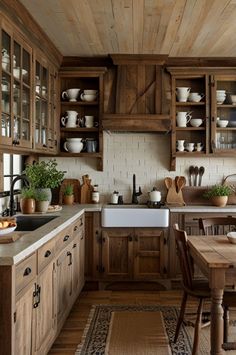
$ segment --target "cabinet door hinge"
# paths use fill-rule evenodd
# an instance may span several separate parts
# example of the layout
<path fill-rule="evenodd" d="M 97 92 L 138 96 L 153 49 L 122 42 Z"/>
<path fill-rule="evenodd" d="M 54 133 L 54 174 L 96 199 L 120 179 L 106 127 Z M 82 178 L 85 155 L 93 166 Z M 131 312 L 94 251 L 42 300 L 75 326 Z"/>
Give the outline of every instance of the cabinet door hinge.
<path fill-rule="evenodd" d="M 13 318 L 15 324 L 16 322 L 16 310 L 13 315 Z"/>

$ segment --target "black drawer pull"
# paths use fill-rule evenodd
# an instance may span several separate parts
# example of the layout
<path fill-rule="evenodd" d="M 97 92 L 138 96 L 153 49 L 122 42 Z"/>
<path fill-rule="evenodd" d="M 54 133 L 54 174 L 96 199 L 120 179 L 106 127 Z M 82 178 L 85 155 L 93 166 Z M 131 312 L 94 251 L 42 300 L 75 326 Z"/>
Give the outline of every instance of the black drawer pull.
<path fill-rule="evenodd" d="M 75 226 L 74 229 L 74 231 L 77 231 L 78 230 L 78 226 Z"/>
<path fill-rule="evenodd" d="M 23 276 L 28 276 L 31 272 L 32 271 L 30 267 L 27 267 L 24 272 Z"/>
<path fill-rule="evenodd" d="M 51 255 L 51 251 L 49 250 L 48 249 L 45 253 L 44 257 L 46 258 L 50 256 Z"/>
<path fill-rule="evenodd" d="M 76 242 L 74 245 L 73 243 L 73 248 L 76 248 L 77 246 Z"/>
<path fill-rule="evenodd" d="M 64 242 L 68 240 L 69 239 L 69 235 L 65 235 L 67 236 L 64 236 L 63 240 Z"/>

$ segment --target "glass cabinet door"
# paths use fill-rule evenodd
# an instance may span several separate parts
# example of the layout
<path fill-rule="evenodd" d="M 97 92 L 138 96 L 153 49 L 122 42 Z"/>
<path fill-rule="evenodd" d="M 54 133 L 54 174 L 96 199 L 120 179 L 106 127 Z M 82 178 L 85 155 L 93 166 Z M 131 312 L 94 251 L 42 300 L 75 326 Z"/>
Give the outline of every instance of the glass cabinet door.
<path fill-rule="evenodd" d="M 1 139 L 1 143 L 3 144 L 19 146 L 23 148 L 31 148 L 32 146 L 31 128 L 32 124 L 31 103 L 31 63 L 32 51 L 30 47 L 21 39 L 12 34 L 10 35 L 4 30 L 2 30 L 1 43 L 2 76 L 1 79 L 1 116 L 2 120 Z"/>
<path fill-rule="evenodd" d="M 48 80 L 49 82 L 48 73 L 48 69 L 44 66 L 38 61 L 36 59 L 35 66 L 35 123 L 35 147 L 39 149 L 43 149 L 47 148 L 48 144 L 48 104 L 49 106 L 48 99 Z"/>
<path fill-rule="evenodd" d="M 11 75 L 11 59 L 12 53 L 11 38 L 9 34 L 2 29 L 1 42 L 1 57 L 2 65 L 1 88 L 1 133 L 0 131 L 1 139 L 1 144 L 12 144 L 12 135 L 11 104 L 11 90 L 12 86 Z"/>
<path fill-rule="evenodd" d="M 213 152 L 220 152 L 228 156 L 230 155 L 234 155 L 236 151 L 236 94 L 236 75 L 216 75 L 211 78 L 212 86 L 212 126 L 211 124 L 212 132 L 212 148 Z"/>

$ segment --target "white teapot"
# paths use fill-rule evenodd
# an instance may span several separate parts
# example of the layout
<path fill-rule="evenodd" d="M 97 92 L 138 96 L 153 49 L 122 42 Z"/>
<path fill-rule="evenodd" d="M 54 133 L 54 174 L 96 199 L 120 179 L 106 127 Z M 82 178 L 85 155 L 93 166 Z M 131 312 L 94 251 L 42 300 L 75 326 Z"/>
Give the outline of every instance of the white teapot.
<path fill-rule="evenodd" d="M 149 198 L 150 202 L 160 202 L 161 200 L 161 193 L 162 192 L 158 191 L 157 190 L 154 186 L 153 189 L 150 193 L 149 191 Z"/>

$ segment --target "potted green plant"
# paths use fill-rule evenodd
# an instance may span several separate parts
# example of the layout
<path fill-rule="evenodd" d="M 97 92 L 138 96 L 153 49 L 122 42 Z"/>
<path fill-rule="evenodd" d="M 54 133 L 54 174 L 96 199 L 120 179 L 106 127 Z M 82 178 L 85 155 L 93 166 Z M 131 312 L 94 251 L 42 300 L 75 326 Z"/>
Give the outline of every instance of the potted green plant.
<path fill-rule="evenodd" d="M 38 189 L 35 193 L 36 207 L 36 212 L 46 213 L 48 209 L 49 203 L 47 191 Z"/>
<path fill-rule="evenodd" d="M 59 186 L 64 178 L 65 172 L 57 169 L 57 163 L 55 159 L 52 159 L 48 161 L 44 161 L 36 162 L 31 165 L 27 165 L 24 171 L 24 173 L 27 177 L 30 183 L 30 186 L 34 188 L 35 189 L 47 189 L 48 197 L 49 202 L 51 202 L 51 189 Z"/>
<path fill-rule="evenodd" d="M 214 206 L 223 207 L 227 204 L 228 198 L 228 197 L 232 192 L 230 187 L 226 185 L 213 185 L 209 190 L 204 193 L 204 197 L 210 199 Z"/>
<path fill-rule="evenodd" d="M 65 186 L 63 192 L 63 200 L 64 204 L 69 205 L 73 204 L 74 200 L 74 196 L 73 185 L 69 184 Z"/>
<path fill-rule="evenodd" d="M 31 187 L 26 187 L 21 189 L 20 207 L 23 214 L 30 214 L 35 212 L 36 205 L 35 202 L 35 190 Z"/>

